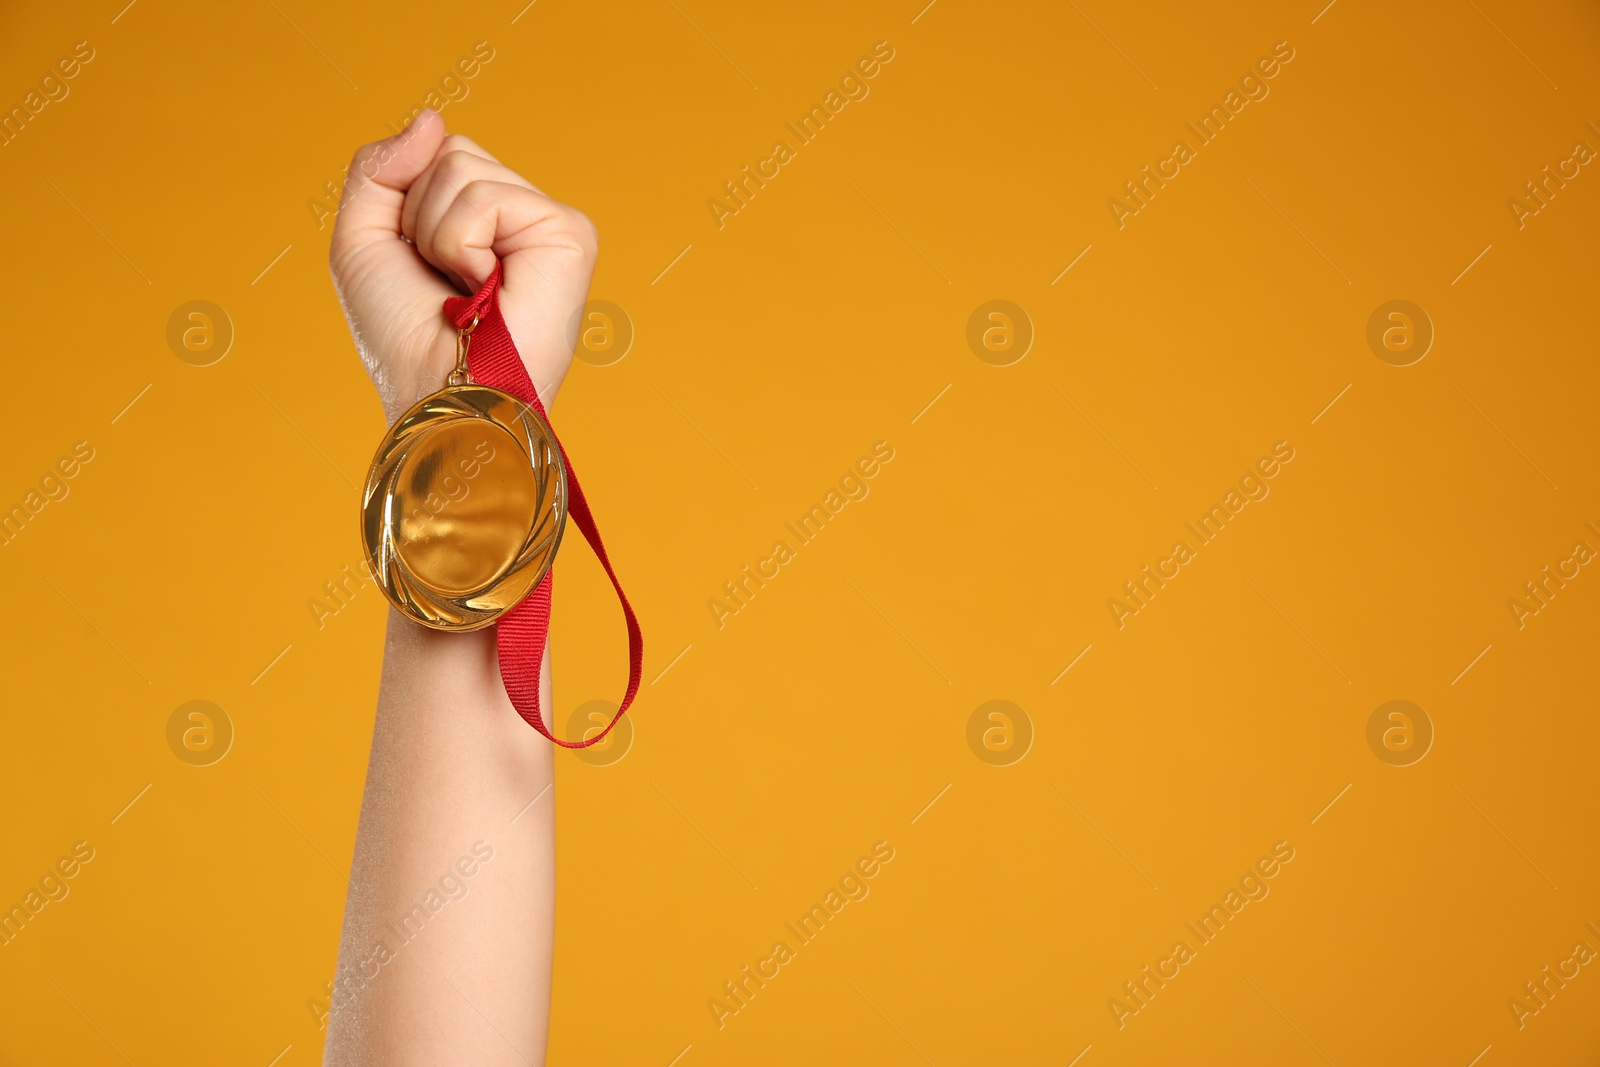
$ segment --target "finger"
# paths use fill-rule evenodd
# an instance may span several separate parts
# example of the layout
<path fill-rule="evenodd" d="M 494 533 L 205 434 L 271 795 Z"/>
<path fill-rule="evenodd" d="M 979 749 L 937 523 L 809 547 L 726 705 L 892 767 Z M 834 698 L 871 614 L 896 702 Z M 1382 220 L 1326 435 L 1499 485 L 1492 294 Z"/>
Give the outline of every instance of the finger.
<path fill-rule="evenodd" d="M 424 240 L 419 240 L 418 250 L 438 268 L 464 278 L 475 290 L 493 272 L 499 256 L 510 254 L 509 243 L 513 235 L 529 227 L 539 225 L 551 217 L 554 202 L 520 185 L 481 179 L 466 185 L 444 210 Z"/>
<path fill-rule="evenodd" d="M 464 151 L 456 151 L 442 155 L 429 167 L 427 187 L 419 194 L 414 186 L 407 198 L 407 209 L 411 217 L 407 232 L 425 258 L 436 267 L 448 273 L 450 269 L 433 255 L 439 223 L 460 199 L 466 189 L 479 182 L 518 188 L 528 192 L 534 192 L 529 184 L 514 172 L 500 164 Z"/>
<path fill-rule="evenodd" d="M 402 212 L 402 232 L 414 238 L 416 231 L 416 212 L 432 187 L 442 162 L 453 154 L 460 153 L 464 158 L 479 159 L 499 166 L 499 161 L 470 138 L 460 134 L 449 134 L 438 147 L 435 155 L 410 187 Z M 453 165 L 460 165 L 465 159 L 457 159 Z"/>
<path fill-rule="evenodd" d="M 332 239 L 331 259 L 337 264 L 358 248 L 390 239 L 399 245 L 401 214 L 407 191 L 437 155 L 438 147 L 445 138 L 444 121 L 433 111 L 423 111 L 398 135 L 361 147 L 352 160 L 341 195 L 341 204 Z"/>
<path fill-rule="evenodd" d="M 487 159 L 491 162 L 505 166 L 498 158 L 469 137 L 461 134 L 451 134 L 446 139 L 445 144 L 441 146 L 440 154 L 452 150 L 458 150 Z M 506 172 L 514 177 L 515 183 L 524 185 L 538 192 L 544 193 L 516 171 L 506 168 Z"/>
<path fill-rule="evenodd" d="M 481 180 L 467 184 L 439 221 L 426 245 L 419 243 L 419 251 L 443 269 L 464 279 L 475 290 L 493 271 L 497 261 L 504 261 L 503 307 L 514 339 L 527 362 L 562 367 L 573 351 L 568 326 L 586 298 L 597 252 L 595 226 L 580 212 L 521 184 Z"/>
<path fill-rule="evenodd" d="M 498 158 L 484 148 L 474 140 L 466 135 L 457 133 L 448 135 L 440 149 L 441 152 L 457 150 L 469 152 L 469 153 L 494 162 L 499 162 Z"/>

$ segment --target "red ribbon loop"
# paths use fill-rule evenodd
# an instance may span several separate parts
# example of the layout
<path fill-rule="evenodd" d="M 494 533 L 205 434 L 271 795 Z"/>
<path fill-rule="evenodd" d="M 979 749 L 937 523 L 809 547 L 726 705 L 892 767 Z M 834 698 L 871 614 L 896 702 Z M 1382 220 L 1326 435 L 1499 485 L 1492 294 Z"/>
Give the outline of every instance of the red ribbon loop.
<path fill-rule="evenodd" d="M 615 715 L 601 732 L 586 740 L 570 741 L 555 737 L 545 724 L 540 707 L 541 666 L 548 638 L 553 572 L 548 572 L 533 592 L 500 618 L 497 624 L 497 650 L 502 679 L 511 702 L 522 718 L 547 739 L 565 748 L 586 748 L 604 738 L 627 711 L 638 692 L 642 671 L 642 634 L 638 620 L 608 557 L 590 507 L 559 439 L 554 439 L 567 471 L 567 510 L 603 566 L 619 598 L 628 631 L 630 672 L 627 690 Z M 477 319 L 468 350 L 468 366 L 474 381 L 500 389 L 530 405 L 548 424 L 549 420 L 500 312 L 497 296 L 502 280 L 502 268 L 497 264 L 495 271 L 473 296 L 446 299 L 443 312 L 458 329 L 467 329 Z"/>

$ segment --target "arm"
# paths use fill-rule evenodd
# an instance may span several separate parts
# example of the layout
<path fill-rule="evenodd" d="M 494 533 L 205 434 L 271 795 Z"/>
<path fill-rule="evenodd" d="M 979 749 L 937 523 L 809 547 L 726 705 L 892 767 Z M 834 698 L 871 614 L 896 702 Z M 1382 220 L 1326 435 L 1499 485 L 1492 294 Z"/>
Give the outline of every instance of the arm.
<path fill-rule="evenodd" d="M 390 610 L 379 699 L 329 1021 L 325 1063 L 332 1064 L 543 1064 L 548 1026 L 554 918 L 553 750 L 513 710 L 499 677 L 493 629 L 464 634 L 429 631 Z M 595 255 L 594 229 L 581 214 L 551 200 L 466 138 L 446 136 L 441 118 L 425 111 L 403 133 L 360 150 L 351 166 L 330 255 L 334 279 L 359 349 L 391 420 L 423 394 L 441 386 L 454 361 L 455 333 L 440 313 L 445 296 L 474 291 L 503 260 L 502 310 L 531 376 L 548 407 L 572 357 L 568 326 L 586 297 Z M 551 702 L 546 658 L 542 703 Z"/>

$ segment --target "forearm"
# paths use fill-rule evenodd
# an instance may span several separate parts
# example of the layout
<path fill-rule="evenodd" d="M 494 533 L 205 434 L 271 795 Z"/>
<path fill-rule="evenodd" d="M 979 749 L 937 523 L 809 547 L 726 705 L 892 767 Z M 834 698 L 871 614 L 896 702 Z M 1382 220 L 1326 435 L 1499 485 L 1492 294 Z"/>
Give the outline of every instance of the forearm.
<path fill-rule="evenodd" d="M 493 628 L 466 634 L 433 632 L 390 612 L 377 714 L 345 916 L 324 1062 L 331 1065 L 542 1064 L 548 1027 L 554 916 L 554 827 L 553 748 L 524 723 L 509 702 L 499 675 Z M 548 655 L 541 703 L 549 708 Z"/>

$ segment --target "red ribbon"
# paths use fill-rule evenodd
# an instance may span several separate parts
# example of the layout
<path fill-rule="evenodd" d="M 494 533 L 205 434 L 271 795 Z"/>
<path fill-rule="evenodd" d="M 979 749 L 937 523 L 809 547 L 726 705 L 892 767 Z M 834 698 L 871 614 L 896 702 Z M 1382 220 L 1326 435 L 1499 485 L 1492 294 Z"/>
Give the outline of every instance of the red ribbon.
<path fill-rule="evenodd" d="M 545 725 L 540 708 L 541 666 L 548 638 L 553 572 L 548 571 L 534 591 L 501 617 L 497 624 L 497 650 L 502 679 L 513 706 L 530 725 L 551 742 L 566 748 L 587 748 L 606 736 L 632 704 L 641 680 L 643 651 L 640 625 L 608 557 L 591 510 L 562 445 L 554 439 L 567 471 L 567 510 L 603 566 L 619 598 L 628 630 L 630 674 L 627 690 L 615 715 L 602 731 L 588 740 L 570 741 L 556 738 Z M 550 422 L 501 314 L 497 297 L 503 274 L 498 263 L 492 275 L 473 296 L 447 298 L 443 311 L 459 330 L 468 328 L 477 318 L 468 349 L 468 366 L 473 380 L 507 392 L 530 406 Z"/>

